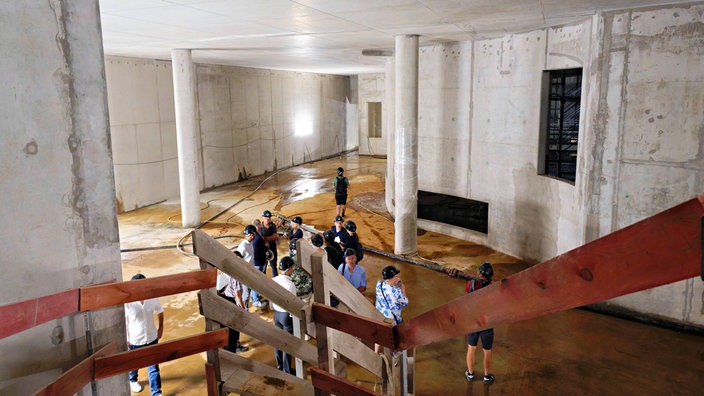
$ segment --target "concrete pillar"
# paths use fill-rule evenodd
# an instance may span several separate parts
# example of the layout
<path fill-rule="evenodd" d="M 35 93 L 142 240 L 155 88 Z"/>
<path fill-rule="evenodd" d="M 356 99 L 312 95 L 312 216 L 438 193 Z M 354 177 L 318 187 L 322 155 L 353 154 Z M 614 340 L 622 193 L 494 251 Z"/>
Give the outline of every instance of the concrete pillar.
<path fill-rule="evenodd" d="M 387 210 L 392 216 L 394 215 L 395 195 L 395 174 L 394 170 L 395 162 L 395 122 L 394 79 L 394 57 L 391 56 L 386 58 L 385 67 L 385 77 L 384 102 L 385 108 L 383 112 L 385 124 L 383 130 L 390 132 L 385 132 L 387 144 L 386 152 L 387 156 L 387 164 L 385 185 L 386 189 L 385 194 L 385 201 Z"/>
<path fill-rule="evenodd" d="M 182 218 L 182 226 L 186 228 L 198 226 L 201 222 L 200 213 L 198 166 L 195 115 L 195 93 L 194 74 L 191 51 L 187 49 L 174 49 L 172 53 L 172 61 L 177 141 L 179 173 L 179 182 Z"/>
<path fill-rule="evenodd" d="M 417 201 L 418 179 L 418 54 L 418 35 L 395 36 L 395 186 L 395 253 L 405 255 L 417 253 Z"/>

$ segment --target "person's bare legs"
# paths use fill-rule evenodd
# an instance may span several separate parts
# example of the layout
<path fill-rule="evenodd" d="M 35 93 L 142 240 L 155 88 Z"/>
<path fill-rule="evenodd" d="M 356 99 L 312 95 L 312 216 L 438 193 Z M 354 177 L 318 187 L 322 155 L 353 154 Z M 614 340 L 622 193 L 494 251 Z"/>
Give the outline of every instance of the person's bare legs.
<path fill-rule="evenodd" d="M 483 349 L 483 355 L 484 375 L 486 376 L 490 374 L 491 374 L 492 358 L 492 350 L 489 350 Z"/>
<path fill-rule="evenodd" d="M 466 356 L 467 368 L 470 374 L 474 374 L 473 367 L 475 361 L 475 358 L 476 346 L 474 346 L 468 345 L 467 354 Z"/>

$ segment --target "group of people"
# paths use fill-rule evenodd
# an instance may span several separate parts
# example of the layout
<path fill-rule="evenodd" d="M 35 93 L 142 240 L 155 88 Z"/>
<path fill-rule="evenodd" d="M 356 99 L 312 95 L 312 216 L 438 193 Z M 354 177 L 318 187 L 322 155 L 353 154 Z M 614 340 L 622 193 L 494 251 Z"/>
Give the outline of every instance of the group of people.
<path fill-rule="evenodd" d="M 301 216 L 291 218 L 291 227 L 284 235 L 289 241 L 289 254 L 278 261 L 277 243 L 280 238 L 270 210 L 264 210 L 261 217 L 243 229 L 244 238 L 234 249 L 235 254 L 264 274 L 268 265 L 272 270 L 272 280 L 293 294 L 304 299 L 309 298 L 312 291 L 312 279 L 296 262 L 297 243 L 303 236 Z M 343 174 L 344 170 L 338 167 L 338 175 L 334 180 L 337 213 L 332 226 L 321 234 L 313 233 L 310 242 L 316 247 L 325 251 L 328 262 L 361 293 L 367 290 L 366 270 L 359 263 L 364 259 L 364 251 L 359 239 L 355 222 L 351 220 L 344 221 L 349 181 Z M 157 298 L 125 304 L 128 344 L 130 350 L 156 344 L 163 334 L 163 308 Z M 402 323 L 402 310 L 409 302 L 405 286 L 400 279 L 400 271 L 394 266 L 385 266 L 381 272 L 382 279 L 377 281 L 375 289 L 375 307 L 389 322 L 395 325 Z M 217 281 L 217 293 L 240 309 L 249 310 L 249 301 L 256 308 L 266 307 L 267 303 L 256 290 L 252 290 L 235 278 L 220 272 Z M 474 358 L 479 339 L 481 339 L 484 356 L 484 383 L 494 382 L 494 376 L 491 372 L 493 329 L 487 329 L 479 332 L 468 334 L 467 365 L 465 376 L 468 381 L 474 381 Z M 465 288 L 468 294 L 490 284 L 493 276 L 493 268 L 490 263 L 483 263 L 478 270 L 482 278 L 470 279 Z M 293 317 L 282 306 L 272 303 L 275 326 L 293 334 Z M 276 348 L 275 357 L 278 370 L 291 374 L 296 374 L 292 364 L 292 355 Z M 161 382 L 158 364 L 148 367 L 149 384 L 152 396 L 161 396 Z M 228 345 L 223 348 L 234 353 L 249 351 L 249 347 L 239 344 L 240 332 L 230 328 Z M 140 392 L 142 388 L 138 381 L 137 370 L 129 372 L 130 387 L 132 392 Z M 332 306 L 337 306 L 340 301 L 333 295 L 330 300 Z M 131 280 L 145 279 L 145 275 L 137 274 Z M 155 313 L 158 319 L 158 328 L 154 323 Z M 375 349 L 379 354 L 381 348 L 377 345 Z"/>

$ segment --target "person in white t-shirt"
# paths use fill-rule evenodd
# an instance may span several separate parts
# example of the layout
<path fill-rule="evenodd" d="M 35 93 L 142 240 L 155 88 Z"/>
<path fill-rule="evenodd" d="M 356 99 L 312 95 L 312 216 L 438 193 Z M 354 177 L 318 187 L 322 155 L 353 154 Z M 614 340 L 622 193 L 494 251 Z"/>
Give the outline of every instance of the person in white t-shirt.
<path fill-rule="evenodd" d="M 128 349 L 131 350 L 151 345 L 156 345 L 163 334 L 164 320 L 163 308 L 158 298 L 143 300 L 124 304 L 127 333 Z M 151 396 L 162 396 L 160 373 L 158 363 L 148 367 L 148 374 Z M 143 387 L 138 381 L 138 370 L 129 371 L 130 390 L 136 393 L 142 391 Z M 132 277 L 132 280 L 138 280 L 147 278 L 141 274 L 137 274 Z M 158 319 L 158 327 L 155 327 L 154 318 L 156 312 Z"/>
<path fill-rule="evenodd" d="M 290 256 L 284 256 L 279 263 L 278 268 L 281 272 L 275 277 L 272 280 L 294 295 L 296 295 L 296 288 L 291 278 L 294 268 L 294 261 Z M 280 306 L 273 303 L 271 305 L 274 311 L 274 322 L 277 327 L 286 331 L 293 335 L 293 320 L 290 313 Z M 291 364 L 292 356 L 286 352 L 275 348 L 276 365 L 278 369 L 289 374 L 295 375 L 295 371 Z"/>

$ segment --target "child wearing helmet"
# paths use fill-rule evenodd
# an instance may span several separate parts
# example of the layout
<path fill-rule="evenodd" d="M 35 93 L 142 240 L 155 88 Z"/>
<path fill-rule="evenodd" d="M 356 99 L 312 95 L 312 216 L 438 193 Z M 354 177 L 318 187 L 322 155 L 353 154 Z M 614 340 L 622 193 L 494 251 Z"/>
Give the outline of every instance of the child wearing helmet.
<path fill-rule="evenodd" d="M 484 373 L 483 382 L 488 384 L 494 381 L 496 377 L 491 373 L 492 353 L 492 348 L 494 333 L 493 328 L 473 333 L 467 334 L 468 348 L 466 357 L 467 365 L 467 369 L 465 372 L 465 376 L 468 381 L 473 381 L 475 377 L 473 367 L 475 359 L 475 354 L 479 339 L 481 339 L 484 357 L 483 361 L 484 369 Z M 482 278 L 476 279 L 470 279 L 465 287 L 466 292 L 470 293 L 491 284 L 494 273 L 492 265 L 486 261 L 479 268 L 479 272 Z"/>

